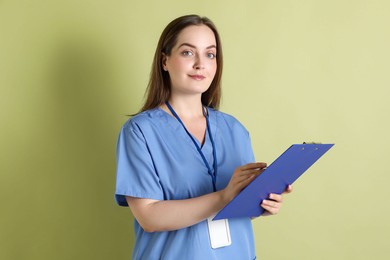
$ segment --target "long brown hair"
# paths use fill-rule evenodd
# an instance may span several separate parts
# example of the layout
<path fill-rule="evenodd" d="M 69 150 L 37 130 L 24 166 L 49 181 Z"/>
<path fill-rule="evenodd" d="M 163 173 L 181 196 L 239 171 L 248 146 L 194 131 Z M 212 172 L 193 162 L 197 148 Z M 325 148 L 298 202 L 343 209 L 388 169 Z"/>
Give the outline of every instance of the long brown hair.
<path fill-rule="evenodd" d="M 203 93 L 201 100 L 203 105 L 218 109 L 219 107 L 221 96 L 221 80 L 223 64 L 223 59 L 222 48 L 219 34 L 213 22 L 206 17 L 201 17 L 198 15 L 187 15 L 177 18 L 169 23 L 162 33 L 159 40 L 154 57 L 149 82 L 145 93 L 146 99 L 144 104 L 140 111 L 140 112 L 158 107 L 169 99 L 171 92 L 170 78 L 168 72 L 163 70 L 162 63 L 163 55 L 169 56 L 173 47 L 176 45 L 179 33 L 185 28 L 192 25 L 206 25 L 213 31 L 216 41 L 217 53 L 216 57 L 217 65 L 216 73 L 212 82 L 208 90 Z"/>

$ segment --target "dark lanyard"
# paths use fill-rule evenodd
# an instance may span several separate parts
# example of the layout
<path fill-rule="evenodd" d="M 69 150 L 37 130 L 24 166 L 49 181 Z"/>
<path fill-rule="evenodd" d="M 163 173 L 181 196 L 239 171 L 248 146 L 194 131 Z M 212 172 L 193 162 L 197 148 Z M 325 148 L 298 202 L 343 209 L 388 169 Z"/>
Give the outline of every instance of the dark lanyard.
<path fill-rule="evenodd" d="M 207 130 L 209 134 L 210 140 L 212 144 L 213 152 L 213 164 L 214 174 L 213 172 L 200 147 L 194 138 L 189 132 L 186 128 L 184 124 L 167 100 L 166 104 L 169 109 L 174 116 L 180 123 L 186 132 L 189 137 L 190 137 L 194 144 L 204 163 L 208 170 L 208 172 L 212 179 L 214 193 L 216 190 L 216 181 L 218 165 L 217 162 L 216 149 L 214 141 L 212 136 L 211 129 L 209 121 L 209 118 L 208 113 L 207 115 L 203 109 L 203 113 L 206 119 L 207 125 Z"/>

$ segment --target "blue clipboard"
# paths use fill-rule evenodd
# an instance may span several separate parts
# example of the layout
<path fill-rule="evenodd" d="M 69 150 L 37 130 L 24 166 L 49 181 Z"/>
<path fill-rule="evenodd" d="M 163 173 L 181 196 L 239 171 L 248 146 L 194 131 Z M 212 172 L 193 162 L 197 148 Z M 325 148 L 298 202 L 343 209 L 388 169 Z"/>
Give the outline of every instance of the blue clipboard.
<path fill-rule="evenodd" d="M 279 194 L 283 193 L 288 185 L 294 182 L 311 166 L 335 144 L 303 144 L 293 144 L 259 175 L 214 217 L 213 220 L 243 217 L 255 217 L 259 216 L 265 211 L 260 205 L 263 200 L 268 198 L 270 193 L 274 193 Z"/>

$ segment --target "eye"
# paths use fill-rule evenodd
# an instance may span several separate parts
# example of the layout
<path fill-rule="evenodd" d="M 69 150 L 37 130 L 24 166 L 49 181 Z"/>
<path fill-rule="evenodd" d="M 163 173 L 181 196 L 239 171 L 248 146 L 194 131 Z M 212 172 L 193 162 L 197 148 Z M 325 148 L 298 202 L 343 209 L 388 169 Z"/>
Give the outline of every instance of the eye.
<path fill-rule="evenodd" d="M 207 56 L 207 57 L 211 59 L 215 59 L 216 58 L 216 54 L 212 53 L 208 53 Z"/>
<path fill-rule="evenodd" d="M 193 54 L 193 52 L 191 51 L 183 51 L 182 54 L 184 56 L 192 56 Z"/>

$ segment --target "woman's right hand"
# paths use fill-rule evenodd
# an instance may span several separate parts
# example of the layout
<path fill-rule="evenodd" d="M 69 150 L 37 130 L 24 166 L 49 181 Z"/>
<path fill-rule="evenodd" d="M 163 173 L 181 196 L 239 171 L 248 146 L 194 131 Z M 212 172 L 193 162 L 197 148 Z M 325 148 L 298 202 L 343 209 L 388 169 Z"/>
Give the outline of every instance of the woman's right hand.
<path fill-rule="evenodd" d="M 180 200 L 159 200 L 131 197 L 126 197 L 127 202 L 133 214 L 143 229 L 147 232 L 152 232 L 171 231 L 181 229 L 193 225 L 202 221 L 211 215 L 219 211 L 229 202 L 257 176 L 262 173 L 267 165 L 266 163 L 250 163 L 237 168 L 234 172 L 228 184 L 225 189 L 200 196 L 192 198 Z"/>
<path fill-rule="evenodd" d="M 263 162 L 259 162 L 257 163 L 250 163 L 237 168 L 235 170 L 227 186 L 223 191 L 223 199 L 228 203 L 242 190 L 252 181 L 259 175 L 264 171 L 267 166 L 267 164 Z"/>

